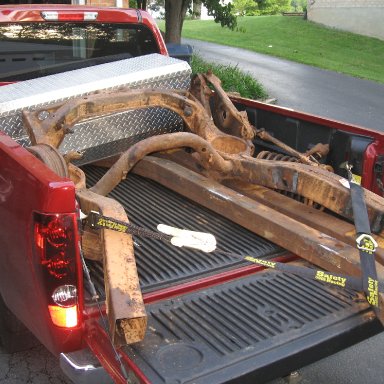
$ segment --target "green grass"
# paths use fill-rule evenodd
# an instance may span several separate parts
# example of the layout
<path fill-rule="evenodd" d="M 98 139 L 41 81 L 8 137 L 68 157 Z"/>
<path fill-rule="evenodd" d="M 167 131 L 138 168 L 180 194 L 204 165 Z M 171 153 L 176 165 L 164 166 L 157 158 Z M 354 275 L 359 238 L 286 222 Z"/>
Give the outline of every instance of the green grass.
<path fill-rule="evenodd" d="M 191 66 L 193 74 L 200 73 L 205 73 L 210 70 L 221 80 L 223 89 L 228 92 L 236 92 L 244 97 L 254 99 L 266 99 L 268 95 L 260 83 L 259 83 L 250 75 L 241 71 L 235 66 L 227 66 L 210 63 L 205 61 L 198 55 L 194 54 L 192 58 Z"/>
<path fill-rule="evenodd" d="M 211 21 L 191 20 L 185 20 L 183 28 L 183 37 L 203 40 L 231 46 L 240 47 L 253 51 L 272 55 L 303 63 L 384 83 L 384 41 L 321 26 L 298 17 L 270 16 L 238 17 L 238 31 L 231 31 Z"/>

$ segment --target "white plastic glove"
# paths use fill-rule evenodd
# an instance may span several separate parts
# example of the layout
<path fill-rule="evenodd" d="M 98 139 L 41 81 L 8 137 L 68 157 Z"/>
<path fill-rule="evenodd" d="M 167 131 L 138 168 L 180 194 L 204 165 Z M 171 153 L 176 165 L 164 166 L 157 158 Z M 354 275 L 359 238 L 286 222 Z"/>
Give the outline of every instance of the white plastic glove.
<path fill-rule="evenodd" d="M 171 241 L 172 244 L 178 247 L 187 247 L 201 250 L 208 253 L 214 251 L 216 248 L 216 240 L 214 235 L 207 233 L 185 230 L 173 227 L 163 224 L 159 224 L 157 227 L 158 231 L 168 235 L 172 236 Z"/>

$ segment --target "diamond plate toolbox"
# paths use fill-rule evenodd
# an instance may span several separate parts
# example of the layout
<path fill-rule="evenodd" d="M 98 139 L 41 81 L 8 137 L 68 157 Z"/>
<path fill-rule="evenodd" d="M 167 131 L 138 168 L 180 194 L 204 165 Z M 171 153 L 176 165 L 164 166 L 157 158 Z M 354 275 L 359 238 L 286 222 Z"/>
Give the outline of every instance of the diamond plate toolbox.
<path fill-rule="evenodd" d="M 39 108 L 74 98 L 91 94 L 101 90 L 116 90 L 122 87 L 133 89 L 147 88 L 178 89 L 189 89 L 191 70 L 187 62 L 157 54 L 148 55 L 66 72 L 0 87 L 0 129 L 17 141 L 21 146 L 30 146 L 31 143 L 22 122 L 22 111 Z M 73 150 L 83 152 L 83 158 L 76 162 L 79 166 L 123 151 L 136 142 L 150 136 L 165 133 L 176 132 L 182 130 L 182 119 L 176 114 L 166 109 L 156 107 L 139 110 L 133 110 L 101 117 L 76 124 L 72 134 L 67 134 L 59 149 L 63 154 Z"/>

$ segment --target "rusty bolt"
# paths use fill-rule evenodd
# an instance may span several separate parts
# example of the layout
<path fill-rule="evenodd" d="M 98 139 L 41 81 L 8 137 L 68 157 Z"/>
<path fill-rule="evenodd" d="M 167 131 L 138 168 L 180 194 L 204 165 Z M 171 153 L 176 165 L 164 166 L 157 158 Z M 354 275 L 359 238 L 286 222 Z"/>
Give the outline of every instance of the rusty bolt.
<path fill-rule="evenodd" d="M 44 110 L 42 112 L 41 110 L 38 114 L 38 116 L 37 116 L 40 121 L 46 120 L 50 115 L 50 113 L 48 111 Z"/>
<path fill-rule="evenodd" d="M 183 111 L 185 116 L 188 117 L 192 115 L 192 111 L 193 112 L 191 107 L 187 106 L 186 106 Z"/>

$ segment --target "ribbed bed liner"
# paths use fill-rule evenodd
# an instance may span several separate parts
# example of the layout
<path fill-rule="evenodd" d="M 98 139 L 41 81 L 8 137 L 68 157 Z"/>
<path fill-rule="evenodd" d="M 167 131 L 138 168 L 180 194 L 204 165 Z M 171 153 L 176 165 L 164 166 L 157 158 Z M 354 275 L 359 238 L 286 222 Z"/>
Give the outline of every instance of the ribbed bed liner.
<path fill-rule="evenodd" d="M 345 290 L 327 287 L 320 283 L 272 271 L 263 271 L 251 276 L 146 306 L 149 321 L 146 336 L 142 342 L 123 348 L 126 354 L 143 373 L 150 383 L 179 383 L 212 384 L 233 382 L 240 383 L 262 383 L 280 375 L 287 375 L 290 371 L 358 341 L 356 335 L 367 337 L 370 333 L 363 329 L 367 322 L 367 304 L 358 294 Z M 351 335 L 351 330 L 359 327 L 360 331 Z"/>
<path fill-rule="evenodd" d="M 282 252 L 281 248 L 215 213 L 192 202 L 155 182 L 133 174 L 129 174 L 128 178 L 120 183 L 109 195 L 121 203 L 127 211 L 127 216 L 132 223 L 154 230 L 161 223 L 180 228 L 213 233 L 216 237 L 221 250 L 254 255 L 261 258 L 268 258 L 277 255 Z M 243 263 L 239 258 L 214 253 L 210 254 L 185 248 L 177 248 L 161 241 L 152 239 L 134 237 L 136 259 L 141 286 L 143 291 L 153 290 L 198 277 L 202 277 L 237 266 Z M 86 174 L 88 187 L 94 185 L 106 171 L 105 167 L 87 166 L 83 168 Z M 102 281 L 102 267 L 96 263 L 89 262 L 93 277 Z"/>

